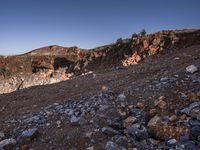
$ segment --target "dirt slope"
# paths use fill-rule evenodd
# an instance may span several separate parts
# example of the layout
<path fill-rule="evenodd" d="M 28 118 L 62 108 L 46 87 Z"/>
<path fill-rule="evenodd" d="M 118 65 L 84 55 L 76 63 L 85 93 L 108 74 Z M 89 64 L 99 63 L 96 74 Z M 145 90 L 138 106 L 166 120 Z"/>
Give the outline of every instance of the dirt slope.
<path fill-rule="evenodd" d="M 195 39 L 190 38 L 192 41 L 187 41 L 181 40 L 181 42 L 189 42 L 183 45 L 175 46 L 170 49 L 164 49 L 169 51 L 164 54 L 151 55 L 154 57 L 144 57 L 141 62 L 136 65 L 124 67 L 116 67 L 119 65 L 113 65 L 113 67 L 104 67 L 86 75 L 74 77 L 73 79 L 51 85 L 36 86 L 6 94 L 0 95 L 0 133 L 4 133 L 2 141 L 12 137 L 14 141 L 9 140 L 9 145 L 3 146 L 8 149 L 12 147 L 23 149 L 66 149 L 73 150 L 78 149 L 99 150 L 104 149 L 108 150 L 143 149 L 200 149 L 200 143 L 199 138 L 200 124 L 199 116 L 200 110 L 200 106 L 199 102 L 200 96 L 200 45 L 198 45 L 199 38 Z M 186 67 L 191 65 L 197 66 L 198 70 L 193 73 L 186 72 Z M 113 60 L 108 60 L 112 64 L 117 58 L 113 51 L 109 51 L 106 56 L 113 54 Z M 145 54 L 145 49 L 138 49 L 137 55 Z M 150 44 L 144 44 L 147 50 L 151 52 Z M 102 64 L 96 58 L 94 62 L 97 65 Z M 193 44 L 194 40 L 197 44 Z M 101 60 L 107 60 L 102 58 Z M 1 148 L 2 142 L 0 143 Z"/>

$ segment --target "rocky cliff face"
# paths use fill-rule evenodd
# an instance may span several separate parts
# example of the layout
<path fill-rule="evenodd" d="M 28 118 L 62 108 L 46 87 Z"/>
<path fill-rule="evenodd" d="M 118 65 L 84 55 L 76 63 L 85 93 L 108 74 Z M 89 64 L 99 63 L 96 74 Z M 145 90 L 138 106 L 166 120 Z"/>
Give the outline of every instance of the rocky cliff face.
<path fill-rule="evenodd" d="M 141 62 L 150 57 L 155 57 L 159 55 L 168 54 L 172 53 L 172 52 L 189 46 L 194 45 L 200 44 L 200 30 L 194 30 L 171 30 L 163 31 L 152 34 L 132 38 L 119 41 L 110 45 L 108 45 L 89 50 L 79 49 L 81 48 L 75 47 L 68 48 L 57 46 L 51 46 L 38 49 L 22 55 L 14 56 L 0 56 L 0 93 L 8 93 L 17 90 L 37 85 L 51 84 L 69 79 L 90 71 L 94 71 L 103 69 L 108 68 L 120 66 L 128 66 L 137 64 Z"/>

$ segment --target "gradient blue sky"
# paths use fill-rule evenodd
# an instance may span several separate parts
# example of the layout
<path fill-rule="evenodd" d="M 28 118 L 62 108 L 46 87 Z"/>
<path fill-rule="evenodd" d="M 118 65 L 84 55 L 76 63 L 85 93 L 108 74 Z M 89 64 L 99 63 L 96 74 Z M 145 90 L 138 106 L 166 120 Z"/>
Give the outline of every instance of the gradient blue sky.
<path fill-rule="evenodd" d="M 125 38 L 131 36 L 133 32 L 138 32 L 144 27 L 148 33 L 165 29 L 190 28 L 200 28 L 200 0 L 0 0 L 0 54 L 8 55 L 9 54 L 19 54 L 41 47 L 50 45 L 73 46 L 78 46 L 84 48 L 94 48 L 94 47 L 114 42 L 119 37 Z"/>

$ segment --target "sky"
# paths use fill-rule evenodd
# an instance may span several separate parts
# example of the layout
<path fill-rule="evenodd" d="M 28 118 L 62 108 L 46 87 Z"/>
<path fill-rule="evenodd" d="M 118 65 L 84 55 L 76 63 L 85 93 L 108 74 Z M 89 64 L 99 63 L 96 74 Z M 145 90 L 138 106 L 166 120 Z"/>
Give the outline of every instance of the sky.
<path fill-rule="evenodd" d="M 52 45 L 59 45 L 68 47 L 72 46 L 76 46 L 87 49 L 115 42 L 119 37 L 126 38 L 131 36 L 134 32 L 138 33 L 144 28 L 149 33 L 150 33 L 165 29 L 200 28 L 200 0 L 0 0 L 0 55 L 6 55 L 21 54 L 37 48 Z"/>

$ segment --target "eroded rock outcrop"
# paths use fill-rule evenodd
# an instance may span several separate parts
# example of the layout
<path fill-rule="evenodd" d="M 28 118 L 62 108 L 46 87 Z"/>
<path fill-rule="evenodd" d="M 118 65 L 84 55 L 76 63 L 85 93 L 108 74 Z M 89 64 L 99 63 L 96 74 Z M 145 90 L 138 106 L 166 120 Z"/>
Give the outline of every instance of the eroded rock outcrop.
<path fill-rule="evenodd" d="M 67 48 L 55 45 L 38 49 L 22 55 L 14 56 L 0 56 L 0 93 L 8 93 L 19 89 L 26 88 L 31 86 L 48 84 L 58 82 L 69 79 L 70 77 L 80 75 L 89 71 L 93 71 L 112 67 L 121 66 L 128 66 L 137 64 L 149 57 L 153 57 L 157 55 L 165 54 L 169 54 L 175 51 L 189 46 L 194 45 L 200 44 L 200 30 L 189 29 L 187 30 L 168 30 L 159 32 L 152 34 L 146 35 L 118 41 L 116 43 L 104 46 L 89 50 L 85 50 L 75 47 Z"/>

